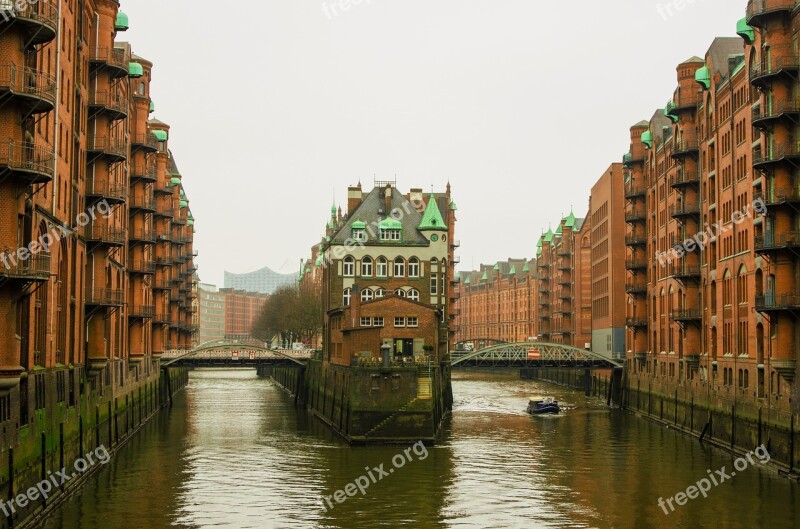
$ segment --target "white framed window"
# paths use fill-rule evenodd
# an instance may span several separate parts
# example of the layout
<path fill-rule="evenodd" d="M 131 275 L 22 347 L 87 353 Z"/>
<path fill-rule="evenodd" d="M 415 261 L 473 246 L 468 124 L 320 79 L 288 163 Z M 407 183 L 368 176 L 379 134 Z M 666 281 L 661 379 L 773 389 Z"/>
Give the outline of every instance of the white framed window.
<path fill-rule="evenodd" d="M 394 320 L 394 327 L 405 327 L 406 321 L 404 317 L 395 317 Z"/>
<path fill-rule="evenodd" d="M 401 257 L 397 257 L 394 262 L 393 273 L 394 277 L 405 277 L 405 269 L 406 267 L 404 259 Z"/>
<path fill-rule="evenodd" d="M 361 277 L 372 277 L 373 273 L 373 261 L 371 257 L 363 257 L 361 264 Z"/>
<path fill-rule="evenodd" d="M 419 301 L 420 299 L 420 293 L 417 289 L 412 289 L 408 291 L 408 296 L 407 294 L 408 299 L 412 300 L 413 301 Z"/>
<path fill-rule="evenodd" d="M 407 320 L 407 327 L 418 327 L 418 318 L 416 317 L 408 317 Z"/>
<path fill-rule="evenodd" d="M 351 288 L 345 288 L 343 294 L 343 304 L 344 306 L 348 306 L 351 304 L 352 290 Z"/>
<path fill-rule="evenodd" d="M 420 275 L 420 262 L 416 257 L 412 257 L 408 263 L 408 277 L 413 278 L 418 278 Z"/>
<path fill-rule="evenodd" d="M 376 277 L 388 277 L 388 263 L 385 257 L 378 257 L 376 265 Z"/>
<path fill-rule="evenodd" d="M 437 295 L 438 291 L 438 279 L 436 275 L 437 274 L 432 274 L 430 278 L 430 294 L 433 295 Z"/>
<path fill-rule="evenodd" d="M 375 290 L 375 298 L 381 298 L 385 297 L 385 291 L 383 288 L 379 288 Z"/>
<path fill-rule="evenodd" d="M 352 232 L 351 237 L 353 241 L 360 242 L 364 242 L 367 240 L 366 231 L 365 229 L 353 229 Z"/>
<path fill-rule="evenodd" d="M 395 291 L 395 295 L 402 298 L 406 298 L 406 292 L 402 289 L 398 289 Z"/>
<path fill-rule="evenodd" d="M 395 229 L 381 229 L 380 234 L 381 240 L 390 241 L 399 241 L 401 238 L 401 230 Z"/>
<path fill-rule="evenodd" d="M 351 256 L 346 256 L 343 261 L 343 276 L 348 277 L 353 277 L 355 274 L 355 259 Z"/>
<path fill-rule="evenodd" d="M 373 326 L 376 327 L 383 327 L 384 325 L 384 317 L 374 317 L 373 320 Z"/>
<path fill-rule="evenodd" d="M 361 297 L 361 301 L 364 302 L 370 301 L 374 299 L 374 291 L 370 289 L 366 289 L 362 290 L 360 295 Z"/>
<path fill-rule="evenodd" d="M 361 327 L 368 327 L 372 326 L 372 318 L 370 317 L 361 317 L 360 319 L 360 323 Z"/>

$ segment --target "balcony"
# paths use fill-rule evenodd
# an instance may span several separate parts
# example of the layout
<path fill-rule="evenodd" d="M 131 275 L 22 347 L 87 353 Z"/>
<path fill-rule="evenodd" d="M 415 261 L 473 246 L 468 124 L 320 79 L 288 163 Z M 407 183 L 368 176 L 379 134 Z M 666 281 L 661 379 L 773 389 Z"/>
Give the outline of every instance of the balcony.
<path fill-rule="evenodd" d="M 560 245 L 557 251 L 557 255 L 560 257 L 570 257 L 572 254 L 570 247 L 566 245 L 562 245 L 561 247 Z"/>
<path fill-rule="evenodd" d="M 789 120 L 787 124 L 791 125 L 796 122 L 800 116 L 800 100 L 794 99 L 782 100 L 769 105 L 765 103 L 766 108 L 757 108 L 752 111 L 752 125 L 758 127 L 765 128 L 773 122 L 785 118 Z"/>
<path fill-rule="evenodd" d="M 677 173 L 670 178 L 670 186 L 673 188 L 679 188 L 685 186 L 691 185 L 695 186 L 700 184 L 700 173 L 696 170 L 690 170 L 688 171 L 684 170 Z"/>
<path fill-rule="evenodd" d="M 171 218 L 174 213 L 173 207 L 171 203 L 162 203 L 156 203 L 155 215 L 158 217 L 167 218 Z"/>
<path fill-rule="evenodd" d="M 684 309 L 671 312 L 670 317 L 673 321 L 680 323 L 700 323 L 702 320 L 702 311 L 699 309 Z"/>
<path fill-rule="evenodd" d="M 800 205 L 800 193 L 797 189 L 787 188 L 781 188 L 771 192 L 769 191 L 765 193 L 761 192 L 754 193 L 753 197 L 754 201 L 762 201 L 767 207 L 790 206 L 796 206 Z"/>
<path fill-rule="evenodd" d="M 117 120 L 124 119 L 128 116 L 129 110 L 129 105 L 126 99 L 117 94 L 112 94 L 107 91 L 101 91 L 99 92 L 90 93 L 88 103 L 91 117 L 99 113 L 103 113 L 108 116 L 111 120 Z"/>
<path fill-rule="evenodd" d="M 104 226 L 86 226 L 84 230 L 84 239 L 88 242 L 96 245 L 119 246 L 124 246 L 127 240 L 126 234 L 125 230 L 113 228 L 109 228 Z"/>
<path fill-rule="evenodd" d="M 18 259 L 18 255 L 10 255 L 6 254 L 0 262 L 0 284 L 7 280 L 12 281 L 16 281 L 28 283 L 33 282 L 45 282 L 50 279 L 51 261 L 50 255 L 45 253 L 40 253 L 35 255 L 30 255 L 26 260 Z"/>
<path fill-rule="evenodd" d="M 142 305 L 140 306 L 134 306 L 130 308 L 128 316 L 132 319 L 154 319 L 156 312 L 156 307 L 149 305 Z"/>
<path fill-rule="evenodd" d="M 91 50 L 89 61 L 91 67 L 96 69 L 103 68 L 107 69 L 113 78 L 121 78 L 129 76 L 130 57 L 124 49 L 118 48 L 98 47 Z"/>
<path fill-rule="evenodd" d="M 560 261 L 557 266 L 557 269 L 562 272 L 570 272 L 572 269 L 572 265 L 570 261 L 568 260 L 563 260 L 565 261 Z"/>
<path fill-rule="evenodd" d="M 17 142 L 10 141 L 0 144 L 0 172 L 7 172 L 23 181 L 26 185 L 50 182 L 54 176 L 55 153 L 51 148 L 43 145 L 29 142 Z"/>
<path fill-rule="evenodd" d="M 793 79 L 800 67 L 800 62 L 794 51 L 789 47 L 771 47 L 768 56 L 763 56 L 761 62 L 752 66 L 750 73 L 750 80 L 753 85 L 760 88 L 766 88 L 774 79 L 782 77 L 788 79 Z"/>
<path fill-rule="evenodd" d="M 796 310 L 800 309 L 800 293 L 795 292 L 791 292 L 777 295 L 773 292 L 768 292 L 766 295 L 756 296 L 756 310 L 759 312 L 772 312 L 792 310 Z"/>
<path fill-rule="evenodd" d="M 152 283 L 152 287 L 154 291 L 168 291 L 172 289 L 170 280 L 160 280 Z"/>
<path fill-rule="evenodd" d="M 646 318 L 642 317 L 628 317 L 626 320 L 626 326 L 633 328 L 648 328 L 648 322 Z"/>
<path fill-rule="evenodd" d="M 696 137 L 692 136 L 688 136 L 680 139 L 675 139 L 673 144 L 672 157 L 674 159 L 680 159 L 689 156 L 697 156 L 699 153 L 699 143 Z"/>
<path fill-rule="evenodd" d="M 755 251 L 765 253 L 783 250 L 796 250 L 800 249 L 800 231 L 790 231 L 779 233 L 768 233 L 765 235 L 756 236 L 754 243 Z"/>
<path fill-rule="evenodd" d="M 676 219 L 680 219 L 690 217 L 699 217 L 700 213 L 700 206 L 699 201 L 691 201 L 689 202 L 684 202 L 680 204 L 673 205 L 670 209 L 671 216 Z"/>
<path fill-rule="evenodd" d="M 564 285 L 571 286 L 572 282 L 571 276 L 567 274 L 565 274 L 560 277 L 559 278 L 557 282 L 560 285 Z"/>
<path fill-rule="evenodd" d="M 13 64 L 0 65 L 0 100 L 12 99 L 19 104 L 25 114 L 32 114 L 48 112 L 55 108 L 56 98 L 56 79 L 44 72 L 30 68 L 17 66 Z"/>
<path fill-rule="evenodd" d="M 91 306 L 121 307 L 124 303 L 124 291 L 119 289 L 110 289 L 105 288 L 101 289 L 96 289 L 87 291 L 85 304 Z"/>
<path fill-rule="evenodd" d="M 152 318 L 154 324 L 169 325 L 172 323 L 171 315 L 163 313 L 156 313 Z"/>
<path fill-rule="evenodd" d="M 155 266 L 163 267 L 167 267 L 172 266 L 172 258 L 170 257 L 156 257 L 153 262 L 157 265 Z"/>
<path fill-rule="evenodd" d="M 701 277 L 701 270 L 700 265 L 689 264 L 682 262 L 674 263 L 670 266 L 670 273 L 675 279 L 683 281 L 688 280 L 699 281 Z"/>
<path fill-rule="evenodd" d="M 558 293 L 557 298 L 561 300 L 571 300 L 572 298 L 571 285 L 567 284 L 563 284 L 561 288 Z"/>
<path fill-rule="evenodd" d="M 158 152 L 158 141 L 151 131 L 143 134 L 131 134 L 131 145 L 133 150 L 141 150 L 147 152 Z"/>
<path fill-rule="evenodd" d="M 157 176 L 156 165 L 152 163 L 148 164 L 140 164 L 142 163 L 133 165 L 130 169 L 130 178 L 132 181 L 141 180 L 149 182 L 153 182 L 157 181 Z"/>
<path fill-rule="evenodd" d="M 643 259 L 633 258 L 634 259 L 628 258 L 630 259 L 626 259 L 626 269 L 634 271 L 639 270 L 646 270 L 648 266 L 647 261 Z"/>
<path fill-rule="evenodd" d="M 647 295 L 647 284 L 645 281 L 629 280 L 626 283 L 626 293 L 633 295 Z"/>
<path fill-rule="evenodd" d="M 626 153 L 623 157 L 623 166 L 630 167 L 635 164 L 643 163 L 645 159 L 644 151 L 637 153 L 632 152 Z"/>
<path fill-rule="evenodd" d="M 127 157 L 127 146 L 124 141 L 116 138 L 102 137 L 96 137 L 91 135 L 87 137 L 87 151 L 97 157 L 104 157 L 108 159 L 112 162 L 119 162 L 124 161 Z"/>
<path fill-rule="evenodd" d="M 625 209 L 625 221 L 629 223 L 632 222 L 642 221 L 646 219 L 646 210 L 643 204 L 636 206 L 630 206 Z"/>
<path fill-rule="evenodd" d="M 631 183 L 626 183 L 624 190 L 624 195 L 626 199 L 630 199 L 643 198 L 646 196 L 646 187 L 639 185 L 634 185 Z"/>
<path fill-rule="evenodd" d="M 132 274 L 139 274 L 150 275 L 155 274 L 155 270 L 156 268 L 155 263 L 151 260 L 131 260 L 127 270 Z"/>
<path fill-rule="evenodd" d="M 451 248 L 454 249 L 460 248 L 461 246 L 461 241 L 459 240 L 453 240 L 451 244 Z"/>
<path fill-rule="evenodd" d="M 87 182 L 86 198 L 88 202 L 105 200 L 104 201 L 111 205 L 124 203 L 126 199 L 127 186 L 111 182 L 96 182 L 91 180 Z"/>
<path fill-rule="evenodd" d="M 626 246 L 646 246 L 647 242 L 646 234 L 642 233 L 634 233 L 632 234 L 628 234 L 625 238 L 625 242 Z"/>
<path fill-rule="evenodd" d="M 128 202 L 129 208 L 131 212 L 142 211 L 146 213 L 152 213 L 156 212 L 156 206 L 154 197 L 148 196 L 137 195 L 129 198 Z"/>
<path fill-rule="evenodd" d="M 58 28 L 58 15 L 59 9 L 57 4 L 49 1 L 41 0 L 34 2 L 24 2 L 5 0 L 0 3 L 0 34 L 5 32 L 4 24 L 16 23 L 26 30 L 26 38 L 24 48 L 49 42 L 55 38 Z"/>
<path fill-rule="evenodd" d="M 153 244 L 156 240 L 156 234 L 155 230 L 142 228 L 133 228 L 129 230 L 128 239 L 132 242 L 139 242 Z"/>
<path fill-rule="evenodd" d="M 163 184 L 157 184 L 154 188 L 154 193 L 161 194 L 172 195 L 176 187 L 168 181 Z M 170 217 L 172 213 L 172 208 L 170 205 Z"/>
<path fill-rule="evenodd" d="M 671 111 L 673 115 L 679 112 L 690 110 L 696 110 L 701 100 L 701 93 L 698 89 L 694 91 L 690 90 L 681 90 L 672 101 L 673 106 Z"/>
<path fill-rule="evenodd" d="M 753 166 L 757 169 L 767 169 L 770 165 L 786 161 L 795 164 L 800 160 L 800 142 L 793 142 L 788 145 L 780 145 L 774 148 L 763 149 L 759 147 L 753 150 Z"/>
<path fill-rule="evenodd" d="M 797 3 L 795 0 L 749 0 L 746 11 L 746 20 L 748 25 L 753 26 L 759 26 L 770 16 L 779 14 L 784 15 L 789 14 Z"/>
<path fill-rule="evenodd" d="M 544 269 L 549 269 L 550 267 L 550 265 L 551 264 L 540 261 L 538 261 L 537 264 L 537 268 Z"/>

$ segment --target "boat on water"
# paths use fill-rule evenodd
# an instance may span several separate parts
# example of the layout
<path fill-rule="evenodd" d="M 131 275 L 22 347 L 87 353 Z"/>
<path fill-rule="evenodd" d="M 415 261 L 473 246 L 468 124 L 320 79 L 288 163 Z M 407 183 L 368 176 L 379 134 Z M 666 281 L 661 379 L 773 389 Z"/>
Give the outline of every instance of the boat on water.
<path fill-rule="evenodd" d="M 531 397 L 528 405 L 527 412 L 531 414 L 555 414 L 559 413 L 560 409 L 558 402 L 552 397 Z"/>

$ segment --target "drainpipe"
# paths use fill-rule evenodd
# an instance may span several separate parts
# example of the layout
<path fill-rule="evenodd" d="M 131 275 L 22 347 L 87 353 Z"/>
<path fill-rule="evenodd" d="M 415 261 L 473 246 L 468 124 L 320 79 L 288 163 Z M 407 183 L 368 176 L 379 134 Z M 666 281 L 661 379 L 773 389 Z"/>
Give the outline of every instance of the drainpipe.
<path fill-rule="evenodd" d="M 56 104 L 56 109 L 54 123 L 54 142 L 55 150 L 53 166 L 54 170 L 54 184 L 53 188 L 51 212 L 55 213 L 58 191 L 59 193 L 58 170 L 58 156 L 60 139 L 59 135 L 60 115 L 59 102 L 57 99 Z M 56 94 L 60 94 L 62 89 L 60 72 L 61 64 L 62 31 L 60 25 L 62 10 L 62 0 L 58 1 L 58 16 L 59 26 L 57 32 L 56 67 L 55 71 L 56 75 Z"/>

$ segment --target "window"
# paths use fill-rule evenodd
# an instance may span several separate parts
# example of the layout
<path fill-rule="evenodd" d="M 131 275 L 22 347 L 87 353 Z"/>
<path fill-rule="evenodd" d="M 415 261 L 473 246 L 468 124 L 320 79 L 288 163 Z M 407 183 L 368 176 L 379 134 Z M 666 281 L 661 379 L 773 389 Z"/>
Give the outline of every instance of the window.
<path fill-rule="evenodd" d="M 343 305 L 345 306 L 349 306 L 351 302 L 352 293 L 352 289 L 350 288 L 346 288 L 345 290 L 344 288 L 343 299 Z"/>
<path fill-rule="evenodd" d="M 420 297 L 420 295 L 419 291 L 415 289 L 410 289 L 407 298 L 413 301 L 419 301 Z"/>
<path fill-rule="evenodd" d="M 379 288 L 375 290 L 375 298 L 381 298 L 385 297 L 385 291 L 383 288 Z"/>
<path fill-rule="evenodd" d="M 435 296 L 438 292 L 438 280 L 436 276 L 437 275 L 432 275 L 430 279 L 430 294 Z"/>
<path fill-rule="evenodd" d="M 353 277 L 355 274 L 355 259 L 351 256 L 346 256 L 343 262 L 343 275 L 346 277 Z"/>
<path fill-rule="evenodd" d="M 399 297 L 404 298 L 406 297 L 406 293 L 405 291 L 401 289 L 397 289 L 395 292 L 395 295 Z"/>
<path fill-rule="evenodd" d="M 419 261 L 416 257 L 412 257 L 408 263 L 408 277 L 415 278 L 419 277 L 420 273 L 420 265 Z"/>
<path fill-rule="evenodd" d="M 352 231 L 352 237 L 353 241 L 360 242 L 364 242 L 367 240 L 366 231 L 365 229 L 358 228 L 354 228 Z"/>
<path fill-rule="evenodd" d="M 360 323 L 361 327 L 370 327 L 372 324 L 372 318 L 368 317 L 361 317 L 360 319 Z"/>
<path fill-rule="evenodd" d="M 405 262 L 402 257 L 397 257 L 394 262 L 394 277 L 405 277 Z"/>
<path fill-rule="evenodd" d="M 369 257 L 363 257 L 361 265 L 361 276 L 366 277 L 372 277 L 373 271 L 373 260 Z"/>
<path fill-rule="evenodd" d="M 407 327 L 418 327 L 418 318 L 416 317 L 411 317 L 407 318 Z"/>
<path fill-rule="evenodd" d="M 380 257 L 377 261 L 376 268 L 376 277 L 387 277 L 388 273 L 388 262 L 384 257 Z"/>
<path fill-rule="evenodd" d="M 397 327 L 405 327 L 405 318 L 401 317 L 395 317 L 394 320 L 394 326 Z"/>
<path fill-rule="evenodd" d="M 365 289 L 361 291 L 361 301 L 364 302 L 370 301 L 374 299 L 374 291 L 370 289 Z"/>
<path fill-rule="evenodd" d="M 374 317 L 373 320 L 373 326 L 376 327 L 383 327 L 384 325 L 384 318 L 382 317 Z"/>
<path fill-rule="evenodd" d="M 401 231 L 398 229 L 381 229 L 380 232 L 381 239 L 387 241 L 398 241 L 402 238 L 400 237 Z"/>

